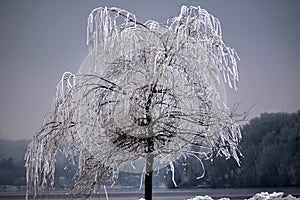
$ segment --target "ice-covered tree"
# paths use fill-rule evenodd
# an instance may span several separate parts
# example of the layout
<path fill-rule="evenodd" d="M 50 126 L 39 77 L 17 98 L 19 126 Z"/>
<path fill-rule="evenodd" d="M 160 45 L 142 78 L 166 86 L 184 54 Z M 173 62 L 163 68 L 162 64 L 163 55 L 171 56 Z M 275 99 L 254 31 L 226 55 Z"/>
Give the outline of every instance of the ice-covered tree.
<path fill-rule="evenodd" d="M 190 7 L 182 6 L 180 14 L 163 24 L 151 20 L 141 24 L 131 12 L 117 8 L 95 8 L 88 17 L 87 42 L 89 53 L 76 74 L 65 72 L 57 88 L 53 111 L 46 119 L 41 129 L 35 134 L 26 154 L 27 180 L 28 191 L 36 191 L 38 187 L 53 186 L 56 156 L 61 151 L 72 164 L 78 162 L 78 168 L 70 184 L 72 188 L 85 193 L 93 191 L 94 186 L 108 180 L 117 178 L 119 170 L 128 170 L 137 168 L 134 161 L 144 159 L 145 163 L 142 173 L 145 178 L 145 199 L 151 199 L 151 190 L 152 170 L 169 164 L 172 172 L 177 158 L 186 155 L 196 157 L 201 162 L 200 158 L 209 158 L 214 152 L 227 158 L 232 156 L 238 161 L 238 144 L 241 138 L 239 126 L 230 114 L 230 108 L 226 107 L 225 92 L 223 82 L 236 89 L 238 80 L 237 57 L 235 50 L 223 43 L 220 22 L 205 10 L 199 7 Z M 199 148 L 190 148 L 194 145 Z"/>

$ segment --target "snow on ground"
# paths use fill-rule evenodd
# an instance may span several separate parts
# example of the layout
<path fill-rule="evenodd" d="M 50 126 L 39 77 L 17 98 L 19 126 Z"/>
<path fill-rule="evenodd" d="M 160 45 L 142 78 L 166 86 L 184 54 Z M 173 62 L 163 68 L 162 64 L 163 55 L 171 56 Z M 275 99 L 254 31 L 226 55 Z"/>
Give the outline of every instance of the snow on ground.
<path fill-rule="evenodd" d="M 258 193 L 252 197 L 247 200 L 300 200 L 300 198 L 297 198 L 290 195 L 284 197 L 282 192 L 275 192 L 270 194 L 267 192 L 260 192 L 262 193 Z M 214 199 L 209 196 L 196 196 L 196 197 L 188 199 L 186 200 L 212 200 Z M 220 198 L 222 199 L 217 199 L 220 200 L 231 200 L 228 198 Z"/>
<path fill-rule="evenodd" d="M 266 192 L 256 193 L 253 197 L 245 200 L 300 200 L 300 198 L 297 198 L 291 195 L 286 196 L 285 197 L 283 192 L 274 192 L 270 194 L 271 193 Z M 211 197 L 206 195 L 207 196 L 197 196 L 193 198 L 185 199 L 188 200 L 215 200 Z M 217 200 L 231 200 L 228 198 L 221 198 Z M 144 198 L 140 198 L 139 200 L 145 200 Z"/>

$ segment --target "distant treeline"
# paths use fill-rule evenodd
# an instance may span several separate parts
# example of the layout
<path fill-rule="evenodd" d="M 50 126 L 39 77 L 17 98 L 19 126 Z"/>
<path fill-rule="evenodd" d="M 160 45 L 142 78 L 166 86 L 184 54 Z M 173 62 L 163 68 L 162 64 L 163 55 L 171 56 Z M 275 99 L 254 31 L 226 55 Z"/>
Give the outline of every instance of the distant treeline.
<path fill-rule="evenodd" d="M 260 117 L 252 119 L 249 123 L 243 126 L 242 131 L 243 139 L 240 148 L 242 155 L 240 167 L 233 159 L 226 160 L 223 158 L 217 157 L 207 160 L 203 159 L 202 161 L 206 172 L 204 177 L 199 179 L 203 172 L 201 164 L 196 158 L 191 156 L 183 157 L 175 163 L 175 180 L 178 187 L 242 187 L 261 186 L 265 187 L 282 186 L 300 186 L 300 110 L 296 113 L 263 113 Z M 23 156 L 27 145 L 29 141 L 14 141 L 0 140 L 0 185 L 25 185 L 25 172 Z M 172 180 L 172 173 L 166 168 L 160 171 L 160 178 L 156 172 L 154 179 L 155 184 L 164 183 L 167 187 L 171 188 L 175 187 Z M 136 174 L 120 173 L 119 185 L 139 186 L 140 176 Z M 69 181 L 70 174 L 63 169 L 63 161 L 59 160 L 57 172 L 58 184 L 62 184 Z"/>
<path fill-rule="evenodd" d="M 14 185 L 18 186 L 25 185 L 25 167 L 24 156 L 29 140 L 5 140 L 1 139 L 0 142 L 0 185 Z"/>
<path fill-rule="evenodd" d="M 241 166 L 238 166 L 236 162 L 232 159 L 226 160 L 217 156 L 209 160 L 202 160 L 206 171 L 204 179 L 195 179 L 203 172 L 199 161 L 192 157 L 187 157 L 185 162 L 183 157 L 176 165 L 177 167 L 175 174 L 176 181 L 179 186 L 185 187 L 196 186 L 219 187 L 244 187 L 261 186 L 265 187 L 286 186 L 300 186 L 300 110 L 296 113 L 265 113 L 260 115 L 260 117 L 252 119 L 249 123 L 243 126 L 242 131 L 243 138 L 240 147 L 241 152 L 243 156 L 241 159 Z M 166 177 L 166 185 L 171 188 L 175 186 L 171 179 L 171 174 Z"/>

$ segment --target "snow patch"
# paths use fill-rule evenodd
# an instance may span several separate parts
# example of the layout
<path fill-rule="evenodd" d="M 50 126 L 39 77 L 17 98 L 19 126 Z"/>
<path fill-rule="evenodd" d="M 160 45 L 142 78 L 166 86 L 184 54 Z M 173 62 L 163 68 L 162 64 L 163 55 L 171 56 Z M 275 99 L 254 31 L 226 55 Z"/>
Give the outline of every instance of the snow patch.
<path fill-rule="evenodd" d="M 186 200 L 213 200 L 213 198 L 207 195 L 205 196 L 197 196 L 193 198 L 189 199 Z"/>
<path fill-rule="evenodd" d="M 270 194 L 267 192 L 261 192 L 256 194 L 252 197 L 247 200 L 296 200 L 300 199 L 300 198 L 297 198 L 291 195 L 285 196 L 287 197 L 282 196 L 285 194 L 282 192 L 274 192 Z M 213 200 L 213 198 L 209 196 L 205 195 L 207 196 L 197 196 L 193 198 L 187 199 L 188 200 Z M 228 198 L 221 198 L 217 200 L 231 200 Z"/>

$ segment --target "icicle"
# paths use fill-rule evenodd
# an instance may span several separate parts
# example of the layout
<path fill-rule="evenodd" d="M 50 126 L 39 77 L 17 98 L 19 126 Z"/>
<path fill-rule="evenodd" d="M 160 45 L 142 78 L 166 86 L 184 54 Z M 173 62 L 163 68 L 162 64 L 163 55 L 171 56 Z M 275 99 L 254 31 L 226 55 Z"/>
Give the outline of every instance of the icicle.
<path fill-rule="evenodd" d="M 233 88 L 231 82 L 230 73 L 228 69 L 227 74 L 227 78 L 228 84 L 230 88 Z"/>
<path fill-rule="evenodd" d="M 196 177 L 196 179 L 200 179 L 204 177 L 205 175 L 205 168 L 203 163 L 201 159 L 196 155 L 192 153 L 188 153 L 188 155 L 192 155 L 193 156 L 200 162 L 201 166 L 201 167 L 203 171 L 202 175 L 198 177 Z"/>
<path fill-rule="evenodd" d="M 103 186 L 105 192 L 106 200 L 109 200 L 108 195 L 108 194 L 105 184 Z"/>
<path fill-rule="evenodd" d="M 90 41 L 90 33 L 92 32 L 93 26 L 93 18 L 91 13 L 88 17 L 87 33 L 86 45 L 89 45 Z"/>
<path fill-rule="evenodd" d="M 177 185 L 175 181 L 175 171 L 174 167 L 173 162 L 168 163 L 170 164 L 170 166 L 172 174 L 172 181 L 175 187 L 177 187 Z"/>
<path fill-rule="evenodd" d="M 131 160 L 130 163 L 133 169 L 137 169 L 136 168 Z"/>
<path fill-rule="evenodd" d="M 146 171 L 146 167 L 144 167 L 142 173 L 141 174 L 140 183 L 139 190 L 143 189 L 142 188 L 143 182 L 145 175 Z"/>

